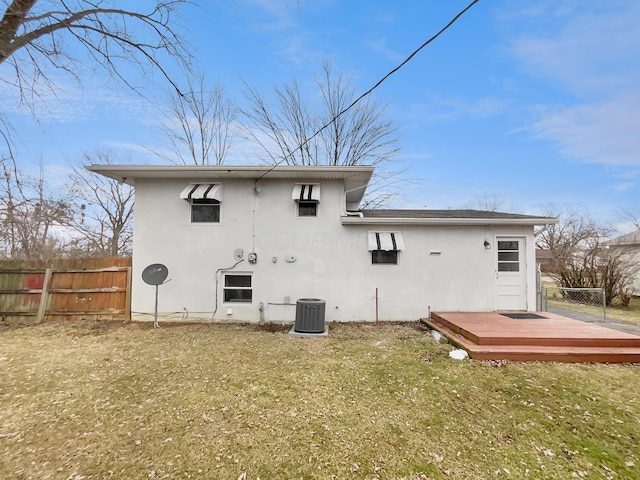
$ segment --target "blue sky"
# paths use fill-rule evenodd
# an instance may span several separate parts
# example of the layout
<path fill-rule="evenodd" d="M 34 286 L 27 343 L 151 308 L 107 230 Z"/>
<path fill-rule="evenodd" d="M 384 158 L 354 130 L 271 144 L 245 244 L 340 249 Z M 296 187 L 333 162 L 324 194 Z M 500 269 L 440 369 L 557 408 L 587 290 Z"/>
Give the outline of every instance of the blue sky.
<path fill-rule="evenodd" d="M 388 118 L 397 125 L 400 149 L 396 162 L 411 180 L 391 206 L 402 208 L 460 208 L 477 206 L 479 198 L 497 197 L 501 210 L 539 214 L 551 203 L 559 208 L 585 209 L 598 218 L 617 222 L 621 210 L 640 208 L 640 3 L 635 0 L 481 0 L 442 36 L 428 46 L 374 92 L 378 102 L 389 102 Z M 182 14 L 183 35 L 193 44 L 195 66 L 204 71 L 210 83 L 221 82 L 230 97 L 243 106 L 243 79 L 268 97 L 274 86 L 289 82 L 294 74 L 307 96 L 317 95 L 313 75 L 320 72 L 323 59 L 330 58 L 335 70 L 351 77 L 357 92 L 364 92 L 463 9 L 470 1 L 306 0 L 200 0 L 202 9 L 186 8 Z M 70 78 L 55 74 L 58 94 L 43 100 L 36 123 L 28 110 L 18 106 L 6 85 L 0 86 L 5 111 L 18 132 L 16 156 L 25 170 L 42 161 L 54 179 L 63 177 L 68 165 L 82 160 L 83 153 L 110 148 L 120 159 L 135 163 L 159 163 L 142 145 L 154 146 L 153 131 L 169 89 L 160 78 L 137 79 L 154 105 L 90 68 L 81 72 L 82 89 Z M 232 150 L 227 163 L 260 163 L 250 146 L 241 143 Z"/>

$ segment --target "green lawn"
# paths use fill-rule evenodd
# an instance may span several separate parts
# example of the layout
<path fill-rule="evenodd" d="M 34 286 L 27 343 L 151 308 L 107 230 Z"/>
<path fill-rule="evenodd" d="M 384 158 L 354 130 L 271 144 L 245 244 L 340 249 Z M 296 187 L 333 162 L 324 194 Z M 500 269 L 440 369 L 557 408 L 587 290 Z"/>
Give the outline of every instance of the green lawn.
<path fill-rule="evenodd" d="M 414 325 L 331 325 L 329 337 L 313 339 L 290 338 L 282 327 L 264 328 L 234 325 L 184 325 L 153 328 L 148 324 L 46 324 L 30 327 L 4 327 L 0 333 L 0 478 L 5 479 L 258 479 L 385 479 L 588 478 L 637 479 L 640 466 L 640 366 L 628 365 L 556 364 L 455 361 L 448 357 L 450 346 L 440 345 Z"/>

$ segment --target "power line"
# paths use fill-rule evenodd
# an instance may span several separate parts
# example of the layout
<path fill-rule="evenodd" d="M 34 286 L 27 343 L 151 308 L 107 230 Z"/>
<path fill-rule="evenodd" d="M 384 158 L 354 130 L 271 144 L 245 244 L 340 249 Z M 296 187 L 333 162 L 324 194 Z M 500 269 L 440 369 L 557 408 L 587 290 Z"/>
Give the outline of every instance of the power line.
<path fill-rule="evenodd" d="M 449 28 L 472 7 L 480 0 L 473 0 L 468 6 L 461 11 L 446 25 L 439 31 L 421 45 L 414 51 L 402 62 L 396 67 L 390 71 L 384 76 L 368 90 L 361 95 L 348 106 L 338 113 L 328 122 L 320 128 L 312 135 L 304 141 L 292 152 L 286 155 L 256 180 L 256 182 L 260 180 L 288 158 L 293 156 L 299 150 L 300 150 L 314 138 L 327 128 L 341 116 L 347 112 L 363 99 L 370 94 L 382 84 L 385 80 L 396 72 L 406 64 L 424 48 L 436 39 Z"/>

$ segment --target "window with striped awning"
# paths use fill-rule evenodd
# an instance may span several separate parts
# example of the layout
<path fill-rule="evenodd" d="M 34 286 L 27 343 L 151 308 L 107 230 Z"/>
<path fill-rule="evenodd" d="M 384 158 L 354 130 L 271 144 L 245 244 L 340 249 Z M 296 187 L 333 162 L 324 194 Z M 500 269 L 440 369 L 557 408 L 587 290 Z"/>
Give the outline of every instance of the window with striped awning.
<path fill-rule="evenodd" d="M 320 184 L 295 184 L 292 195 L 293 200 L 295 200 L 297 205 L 297 213 L 298 217 L 316 217 L 318 214 L 318 206 L 320 199 Z"/>
<path fill-rule="evenodd" d="M 404 242 L 401 232 L 368 232 L 368 248 L 371 253 L 371 261 L 372 265 L 398 265 L 399 252 L 404 249 Z"/>
<path fill-rule="evenodd" d="M 203 183 L 201 184 L 193 183 L 186 186 L 182 191 L 179 198 L 189 201 L 192 200 L 199 200 L 208 199 L 222 201 L 222 185 L 217 183 Z"/>
<path fill-rule="evenodd" d="M 222 195 L 222 185 L 218 183 L 190 183 L 181 191 L 180 198 L 185 200 L 189 203 L 191 215 L 191 223 L 220 223 L 220 218 Z"/>

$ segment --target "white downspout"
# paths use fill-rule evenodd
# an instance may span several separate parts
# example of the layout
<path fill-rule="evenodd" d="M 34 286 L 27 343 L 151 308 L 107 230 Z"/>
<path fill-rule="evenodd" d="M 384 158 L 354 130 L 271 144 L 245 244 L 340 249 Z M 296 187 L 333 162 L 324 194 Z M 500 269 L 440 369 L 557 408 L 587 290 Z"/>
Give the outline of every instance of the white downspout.
<path fill-rule="evenodd" d="M 362 212 L 349 211 L 345 210 L 342 212 L 342 216 L 358 216 L 359 218 L 363 218 L 364 216 Z"/>
<path fill-rule="evenodd" d="M 543 233 L 551 227 L 551 224 L 546 224 L 544 227 L 535 232 L 534 233 L 534 238 Z"/>
<path fill-rule="evenodd" d="M 353 189 L 344 190 L 343 199 L 343 201 L 346 208 L 347 203 L 346 198 L 348 193 L 359 190 L 363 190 L 367 188 L 367 185 L 360 185 L 360 186 L 352 188 Z M 349 211 L 345 209 L 342 216 L 357 216 L 361 218 L 364 216 L 361 212 L 357 212 Z"/>

